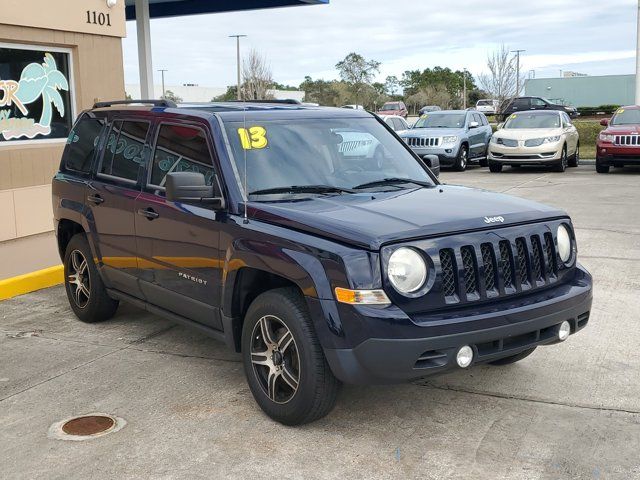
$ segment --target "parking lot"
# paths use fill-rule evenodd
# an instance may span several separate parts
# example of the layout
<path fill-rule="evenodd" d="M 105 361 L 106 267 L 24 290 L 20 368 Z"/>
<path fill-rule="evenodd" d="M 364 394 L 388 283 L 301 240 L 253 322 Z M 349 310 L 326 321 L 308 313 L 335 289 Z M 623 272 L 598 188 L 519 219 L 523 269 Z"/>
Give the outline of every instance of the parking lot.
<path fill-rule="evenodd" d="M 122 306 L 114 320 L 94 325 L 82 324 L 73 316 L 61 285 L 0 303 L 0 477 L 9 479 L 56 478 L 338 478 L 505 479 L 640 479 L 640 358 L 635 351 L 640 342 L 639 316 L 640 308 L 640 168 L 613 169 L 610 175 L 598 175 L 591 164 L 561 174 L 533 168 L 510 169 L 498 175 L 476 167 L 462 173 L 442 172 L 441 181 L 505 192 L 562 207 L 572 216 L 578 239 L 579 259 L 594 275 L 594 304 L 588 327 L 562 345 L 541 348 L 521 363 L 503 367 L 480 367 L 406 385 L 357 387 L 343 386 L 335 411 L 317 423 L 295 428 L 283 427 L 264 416 L 249 392 L 238 356 L 227 351 L 223 344 L 129 306 Z M 81 443 L 48 439 L 49 425 L 71 416 L 94 412 L 108 413 L 123 418 L 128 424 L 116 433 Z"/>

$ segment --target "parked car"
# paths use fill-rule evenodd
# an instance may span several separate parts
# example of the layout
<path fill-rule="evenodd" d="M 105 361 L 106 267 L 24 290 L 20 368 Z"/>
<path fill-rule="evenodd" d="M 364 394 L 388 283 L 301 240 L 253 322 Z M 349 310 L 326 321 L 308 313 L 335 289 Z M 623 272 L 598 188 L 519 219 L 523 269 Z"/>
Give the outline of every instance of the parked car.
<path fill-rule="evenodd" d="M 379 115 L 380 118 L 391 128 L 395 131 L 398 132 L 404 131 L 409 129 L 410 127 L 406 120 L 402 117 L 397 115 Z"/>
<path fill-rule="evenodd" d="M 518 97 L 516 98 L 505 101 L 500 111 L 501 121 L 504 121 L 513 113 L 522 111 L 541 110 L 562 111 L 567 113 L 572 119 L 580 115 L 575 107 L 553 103 L 546 99 L 541 97 Z"/>
<path fill-rule="evenodd" d="M 476 104 L 476 110 L 481 112 L 487 115 L 494 115 L 498 112 L 499 106 L 499 101 L 494 99 L 479 99 Z"/>
<path fill-rule="evenodd" d="M 610 120 L 606 119 L 601 120 L 601 125 L 607 127 L 599 135 L 596 147 L 596 169 L 598 173 L 608 173 L 611 166 L 618 167 L 623 167 L 627 165 L 640 165 L 640 106 L 633 105 L 619 108 Z"/>
<path fill-rule="evenodd" d="M 451 166 L 458 171 L 464 171 L 469 162 L 478 162 L 483 166 L 486 161 L 487 149 L 492 133 L 492 129 L 483 113 L 473 111 L 452 110 L 431 113 L 421 116 L 410 130 L 399 134 L 418 156 L 437 155 L 441 166 Z"/>
<path fill-rule="evenodd" d="M 443 110 L 441 108 L 441 107 L 434 105 L 430 105 L 432 106 L 423 106 L 419 111 L 419 115 L 421 116 L 427 113 L 439 111 Z"/>
<path fill-rule="evenodd" d="M 162 99 L 131 107 L 132 102 L 99 103 L 79 116 L 70 135 L 52 185 L 55 233 L 64 267 L 65 290 L 73 313 L 87 323 L 109 320 L 122 300 L 221 340 L 241 354 L 250 391 L 261 408 L 274 419 L 289 426 L 317 420 L 333 409 L 340 383 L 398 383 L 484 363 L 504 365 L 526 358 L 539 346 L 561 342 L 587 326 L 592 302 L 592 279 L 579 263 L 571 217 L 558 209 L 511 196 L 439 183 L 422 161 L 373 114 L 346 109 L 233 102 L 181 108 Z M 373 155 L 346 155 L 346 132 L 377 141 Z"/>
<path fill-rule="evenodd" d="M 556 171 L 564 172 L 567 166 L 572 167 L 578 166 L 580 145 L 578 132 L 566 112 L 556 111 L 528 111 L 513 114 L 499 128 L 492 137 L 489 147 L 489 166 L 491 172 L 501 172 L 503 165 L 519 166 L 526 165 L 543 165 L 552 167 Z"/>
<path fill-rule="evenodd" d="M 385 102 L 380 109 L 376 113 L 379 115 L 392 115 L 399 116 L 406 119 L 408 115 L 408 111 L 404 102 L 401 101 Z"/>
<path fill-rule="evenodd" d="M 359 105 L 351 104 L 346 104 L 348 105 L 344 105 L 340 108 L 349 109 L 360 110 L 364 110 L 364 108 L 363 106 L 358 104 Z"/>

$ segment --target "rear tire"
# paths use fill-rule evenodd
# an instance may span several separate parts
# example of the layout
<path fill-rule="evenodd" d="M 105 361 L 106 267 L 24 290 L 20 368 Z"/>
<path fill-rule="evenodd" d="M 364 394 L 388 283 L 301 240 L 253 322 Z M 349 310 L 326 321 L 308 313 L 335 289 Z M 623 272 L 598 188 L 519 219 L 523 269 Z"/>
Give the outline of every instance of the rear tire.
<path fill-rule="evenodd" d="M 576 147 L 576 150 L 574 154 L 569 160 L 568 162 L 568 166 L 574 168 L 579 166 L 580 158 L 580 144 L 578 143 Z"/>
<path fill-rule="evenodd" d="M 491 365 L 498 366 L 502 366 L 512 364 L 517 362 L 527 357 L 533 353 L 536 349 L 536 347 L 532 348 L 524 351 L 518 354 L 511 356 L 502 358 L 488 363 Z"/>
<path fill-rule="evenodd" d="M 252 302 L 245 317 L 242 334 L 242 354 L 245 373 L 249 387 L 257 403 L 266 414 L 276 421 L 286 425 L 297 425 L 312 422 L 325 416 L 331 411 L 335 404 L 340 383 L 334 376 L 326 360 L 304 300 L 298 291 L 292 288 L 280 288 L 263 293 Z"/>
<path fill-rule="evenodd" d="M 92 323 L 104 321 L 110 319 L 116 312 L 119 302 L 109 297 L 95 264 L 92 253 L 85 234 L 76 234 L 70 241 L 66 249 L 64 259 L 64 270 L 65 288 L 70 305 L 77 318 L 86 323 Z"/>
<path fill-rule="evenodd" d="M 502 172 L 503 166 L 501 163 L 495 162 L 491 162 L 490 160 L 489 165 L 490 172 L 494 173 L 498 173 Z"/>

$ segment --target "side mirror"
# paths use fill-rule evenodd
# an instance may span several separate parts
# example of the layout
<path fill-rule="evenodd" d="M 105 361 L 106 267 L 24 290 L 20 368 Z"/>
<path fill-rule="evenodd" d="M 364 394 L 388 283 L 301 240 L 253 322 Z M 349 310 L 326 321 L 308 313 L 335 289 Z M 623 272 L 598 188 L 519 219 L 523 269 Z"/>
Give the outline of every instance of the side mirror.
<path fill-rule="evenodd" d="M 477 121 L 473 121 L 469 123 L 469 128 L 472 129 L 477 128 L 479 127 L 479 123 Z"/>
<path fill-rule="evenodd" d="M 604 118 L 606 119 L 601 119 L 600 124 L 602 126 L 603 126 L 607 127 L 609 124 L 609 119 Z"/>
<path fill-rule="evenodd" d="M 225 208 L 225 203 L 223 198 L 219 197 L 214 197 L 214 187 L 206 185 L 205 177 L 202 173 L 192 172 L 173 172 L 166 175 L 166 196 L 169 201 L 187 203 L 204 203 L 212 205 L 213 208 L 217 210 Z"/>

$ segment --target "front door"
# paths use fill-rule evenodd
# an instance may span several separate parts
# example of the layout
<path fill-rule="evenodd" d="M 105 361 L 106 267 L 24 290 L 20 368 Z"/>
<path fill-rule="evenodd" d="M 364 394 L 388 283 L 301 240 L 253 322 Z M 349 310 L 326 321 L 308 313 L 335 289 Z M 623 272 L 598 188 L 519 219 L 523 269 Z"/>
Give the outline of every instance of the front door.
<path fill-rule="evenodd" d="M 86 191 L 86 204 L 89 211 L 88 217 L 90 230 L 96 250 L 98 264 L 109 286 L 138 297 L 142 296 L 136 278 L 136 250 L 134 216 L 135 201 L 141 190 L 139 178 L 140 166 L 144 160 L 146 139 L 149 131 L 150 123 L 145 121 L 131 120 L 114 120 L 94 177 L 88 184 Z"/>
<path fill-rule="evenodd" d="M 220 222 L 220 215 L 206 206 L 169 202 L 165 196 L 166 175 L 171 172 L 195 171 L 203 173 L 209 185 L 215 184 L 218 190 L 210 141 L 203 126 L 168 123 L 160 123 L 157 130 L 155 145 L 148 171 L 146 188 L 135 202 L 135 226 L 136 230 L 139 274 L 142 289 L 148 301 L 161 308 L 218 329 L 222 329 L 219 312 L 221 283 Z"/>
<path fill-rule="evenodd" d="M 469 122 L 476 122 L 477 126 L 474 128 L 469 128 L 470 157 L 475 158 L 473 157 L 483 156 L 485 152 L 485 131 L 483 125 L 482 119 L 479 114 L 475 113 L 469 116 Z"/>

